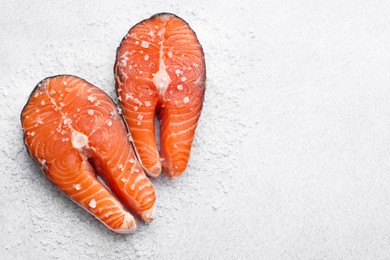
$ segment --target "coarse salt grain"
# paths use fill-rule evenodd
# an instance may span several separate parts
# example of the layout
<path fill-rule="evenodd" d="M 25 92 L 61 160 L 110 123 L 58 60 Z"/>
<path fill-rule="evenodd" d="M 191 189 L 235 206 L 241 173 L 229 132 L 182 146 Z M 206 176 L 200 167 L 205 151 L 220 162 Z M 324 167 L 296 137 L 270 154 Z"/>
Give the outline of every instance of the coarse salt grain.
<path fill-rule="evenodd" d="M 92 208 L 96 208 L 96 200 L 94 199 L 92 199 L 89 204 L 90 207 Z"/>
<path fill-rule="evenodd" d="M 79 184 L 73 184 L 73 186 L 76 190 L 80 190 L 81 189 L 81 185 Z"/>
<path fill-rule="evenodd" d="M 142 41 L 141 46 L 141 47 L 146 48 L 150 47 L 149 46 L 149 42 L 145 41 Z"/>

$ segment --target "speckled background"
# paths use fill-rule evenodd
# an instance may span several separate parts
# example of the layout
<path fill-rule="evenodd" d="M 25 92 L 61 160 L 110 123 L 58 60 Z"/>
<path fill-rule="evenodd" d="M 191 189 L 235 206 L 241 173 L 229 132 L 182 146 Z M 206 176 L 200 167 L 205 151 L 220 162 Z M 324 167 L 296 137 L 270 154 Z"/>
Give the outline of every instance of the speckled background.
<path fill-rule="evenodd" d="M 373 259 L 390 257 L 390 51 L 390 1 L 384 1 L 267 1 L 65 1 L 1 1 L 0 6 L 0 180 L 0 259 L 82 258 L 131 259 L 135 257 L 161 259 Z M 63 195 L 47 180 L 28 156 L 23 143 L 19 115 L 33 87 L 44 77 L 64 73 L 77 75 L 102 88 L 114 98 L 113 65 L 117 46 L 130 27 L 141 20 L 161 11 L 173 12 L 190 22 L 204 48 L 207 65 L 207 88 L 203 111 L 199 124 L 188 170 L 182 177 L 172 180 L 162 177 L 153 181 L 158 195 L 157 219 L 149 225 L 140 224 L 136 233 L 131 235 L 114 234 Z"/>

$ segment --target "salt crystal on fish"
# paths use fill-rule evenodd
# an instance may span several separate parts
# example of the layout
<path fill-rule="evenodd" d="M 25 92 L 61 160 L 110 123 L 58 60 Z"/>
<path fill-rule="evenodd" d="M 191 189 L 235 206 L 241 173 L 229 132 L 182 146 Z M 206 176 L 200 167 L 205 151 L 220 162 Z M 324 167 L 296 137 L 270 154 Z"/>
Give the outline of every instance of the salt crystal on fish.
<path fill-rule="evenodd" d="M 141 46 L 141 47 L 146 48 L 150 47 L 149 46 L 149 42 L 145 41 L 142 41 Z"/>
<path fill-rule="evenodd" d="M 92 104 L 97 98 L 93 96 L 89 96 L 87 97 L 88 101 L 90 101 Z"/>
<path fill-rule="evenodd" d="M 81 189 L 81 185 L 79 184 L 73 184 L 73 186 L 76 190 L 80 190 Z"/>
<path fill-rule="evenodd" d="M 90 207 L 92 208 L 96 208 L 96 200 L 94 199 L 92 199 L 89 204 Z"/>

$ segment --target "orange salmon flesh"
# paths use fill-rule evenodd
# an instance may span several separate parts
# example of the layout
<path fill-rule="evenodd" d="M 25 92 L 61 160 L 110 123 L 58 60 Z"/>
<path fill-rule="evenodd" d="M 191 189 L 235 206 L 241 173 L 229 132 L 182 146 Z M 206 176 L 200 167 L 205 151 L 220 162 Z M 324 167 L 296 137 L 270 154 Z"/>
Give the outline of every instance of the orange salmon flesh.
<path fill-rule="evenodd" d="M 125 125 L 113 101 L 103 91 L 84 80 L 74 76 L 64 75 L 48 78 L 40 82 L 34 90 L 22 112 L 21 118 L 25 143 L 28 151 L 50 181 L 74 201 L 88 211 L 113 231 L 123 233 L 135 231 L 136 225 L 134 218 L 126 208 L 149 223 L 153 218 L 156 197 L 153 185 L 146 176 L 137 160 L 127 134 Z M 96 173 L 108 184 L 109 190 L 97 179 Z"/>
<path fill-rule="evenodd" d="M 195 33 L 185 21 L 172 14 L 163 13 L 154 16 L 135 25 L 123 39 L 118 49 L 114 70 L 118 99 L 123 109 L 124 117 L 134 141 L 137 153 L 146 173 L 150 176 L 155 177 L 159 176 L 162 170 L 170 177 L 176 177 L 183 173 L 187 166 L 197 125 L 202 108 L 205 90 L 206 71 L 203 51 Z M 157 114 L 160 124 L 161 154 L 158 150 L 155 137 L 155 128 L 154 119 Z"/>

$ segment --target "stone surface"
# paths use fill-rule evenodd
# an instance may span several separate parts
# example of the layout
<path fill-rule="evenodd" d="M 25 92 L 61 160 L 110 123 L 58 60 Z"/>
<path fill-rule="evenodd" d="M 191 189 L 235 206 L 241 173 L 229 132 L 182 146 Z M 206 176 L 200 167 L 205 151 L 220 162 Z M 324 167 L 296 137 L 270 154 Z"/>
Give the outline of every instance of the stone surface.
<path fill-rule="evenodd" d="M 321 1 L 216 1 L 202 0 L 189 2 L 173 1 L 3 1 L 0 10 L 0 142 L 0 253 L 1 259 L 76 259 L 129 259 L 138 258 L 181 259 L 341 259 L 373 259 L 390 257 L 390 86 L 390 15 L 390 3 L 386 1 Z M 44 77 L 60 74 L 73 74 L 81 77 L 101 88 L 114 98 L 113 66 L 116 48 L 130 27 L 141 20 L 161 11 L 173 12 L 185 19 L 196 32 L 205 51 L 208 77 L 205 101 L 188 170 L 182 177 L 172 180 L 162 177 L 154 181 L 158 197 L 157 219 L 149 225 L 140 223 L 137 232 L 131 235 L 114 234 L 57 190 L 43 175 L 27 154 L 23 142 L 19 115 L 33 87 Z"/>

